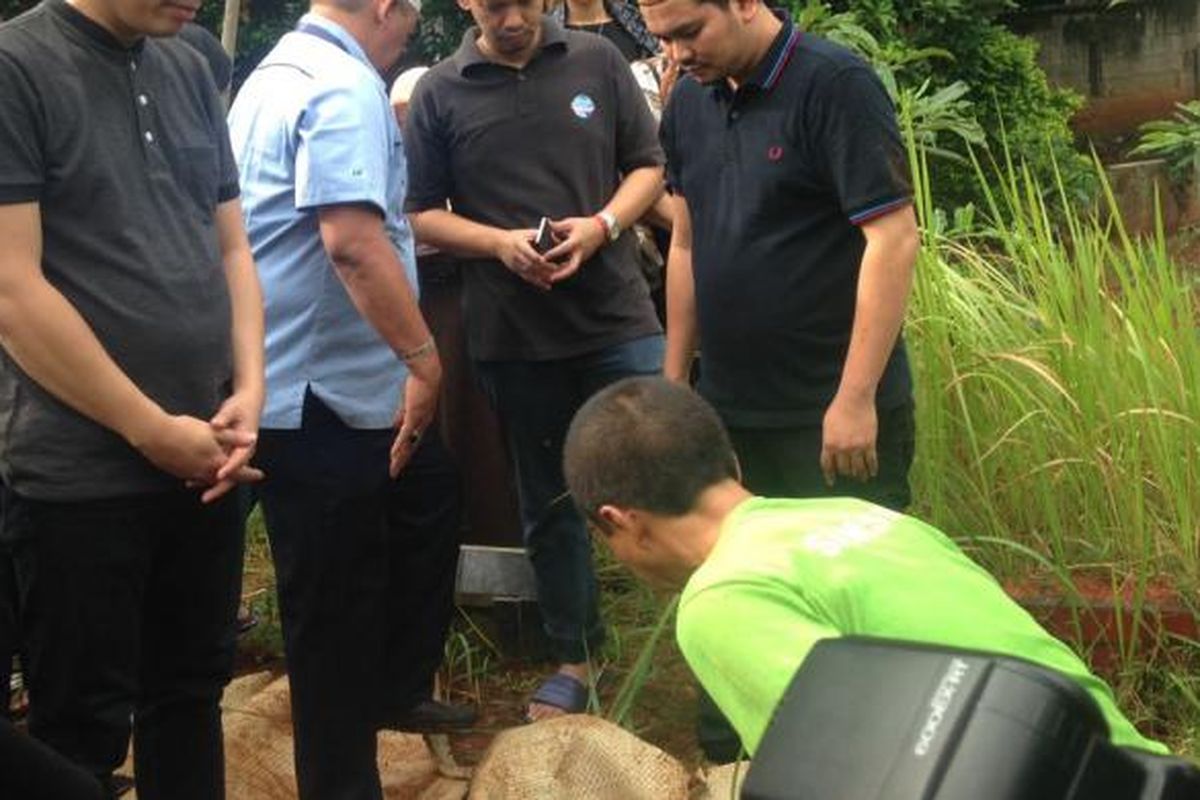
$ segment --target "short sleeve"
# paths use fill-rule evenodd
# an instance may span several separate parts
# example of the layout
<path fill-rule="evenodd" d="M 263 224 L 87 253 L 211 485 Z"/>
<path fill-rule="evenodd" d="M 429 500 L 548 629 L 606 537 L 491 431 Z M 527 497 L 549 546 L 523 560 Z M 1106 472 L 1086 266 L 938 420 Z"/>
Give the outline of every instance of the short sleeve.
<path fill-rule="evenodd" d="M 444 208 L 454 189 L 451 170 L 451 160 L 449 142 L 436 108 L 431 73 L 426 73 L 416 85 L 409 105 L 404 136 L 409 178 L 405 210 L 411 213 Z"/>
<path fill-rule="evenodd" d="M 809 651 L 819 640 L 839 636 L 838 631 L 811 618 L 796 604 L 794 592 L 786 592 L 766 582 L 736 581 L 711 584 L 682 601 L 676 624 L 678 644 L 690 668 L 741 737 L 749 753 L 753 754 L 789 684 Z"/>
<path fill-rule="evenodd" d="M 604 49 L 611 62 L 607 69 L 615 81 L 617 110 L 617 168 L 623 175 L 639 168 L 663 165 L 663 155 L 656 131 L 656 123 L 633 73 L 614 45 Z"/>
<path fill-rule="evenodd" d="M 900 134 L 893 105 L 881 81 L 867 65 L 846 68 L 822 83 L 823 91 L 816 96 L 812 112 L 815 116 L 806 127 L 814 132 L 818 163 L 824 163 L 842 211 L 853 224 L 859 225 L 911 202 L 911 180 L 904 143 Z"/>
<path fill-rule="evenodd" d="M 45 181 L 45 162 L 44 155 L 45 137 L 44 122 L 39 111 L 40 107 L 36 91 L 24 69 L 9 53 L 0 52 L 0 203 L 9 204 L 32 202 L 40 199 Z"/>
<path fill-rule="evenodd" d="M 214 81 L 206 81 L 205 97 L 206 111 L 211 121 L 218 159 L 218 202 L 223 203 L 239 196 L 240 192 L 238 168 L 232 150 L 232 145 L 223 104 Z"/>
<path fill-rule="evenodd" d="M 352 203 L 365 203 L 375 206 L 383 216 L 388 213 L 387 194 L 392 144 L 388 126 L 395 123 L 389 117 L 390 109 L 382 99 L 351 87 L 335 86 L 315 94 L 306 108 L 297 129 L 295 203 L 298 210 L 318 208 L 322 206 Z"/>
<path fill-rule="evenodd" d="M 219 202 L 225 202 L 239 196 L 240 192 L 238 168 L 232 150 L 230 136 L 224 115 L 218 115 L 216 119 L 216 126 L 219 166 L 219 179 L 218 198 Z"/>

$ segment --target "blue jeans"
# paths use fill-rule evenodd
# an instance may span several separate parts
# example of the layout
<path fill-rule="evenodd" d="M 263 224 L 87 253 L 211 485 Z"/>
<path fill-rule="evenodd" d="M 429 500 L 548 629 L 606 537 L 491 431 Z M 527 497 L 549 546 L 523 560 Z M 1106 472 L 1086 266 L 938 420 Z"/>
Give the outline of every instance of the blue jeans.
<path fill-rule="evenodd" d="M 566 432 L 577 409 L 596 391 L 625 377 L 659 374 L 665 345 L 662 335 L 653 335 L 567 359 L 543 361 L 477 361 L 476 370 L 484 389 L 496 409 L 505 432 L 516 477 L 524 541 L 536 574 L 540 609 L 555 659 L 565 663 L 583 662 L 603 643 L 604 631 L 599 616 L 596 585 L 586 524 L 569 501 L 562 499 L 567 491 L 562 471 L 562 450 Z"/>

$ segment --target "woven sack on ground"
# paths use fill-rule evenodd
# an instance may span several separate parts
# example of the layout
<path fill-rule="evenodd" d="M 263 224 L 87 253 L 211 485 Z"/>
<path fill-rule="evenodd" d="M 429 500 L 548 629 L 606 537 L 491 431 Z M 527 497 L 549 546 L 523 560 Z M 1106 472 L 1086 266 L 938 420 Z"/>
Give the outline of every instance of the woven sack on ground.
<path fill-rule="evenodd" d="M 747 760 L 743 762 L 723 765 L 697 771 L 692 791 L 692 800 L 738 800 L 750 764 Z"/>
<path fill-rule="evenodd" d="M 289 696 L 287 678 L 279 678 L 257 691 L 251 691 L 239 680 L 230 685 L 223 702 L 224 715 L 227 797 L 231 800 L 294 800 L 296 792 Z M 466 783 L 442 778 L 421 736 L 388 732 L 379 735 L 378 754 L 381 779 L 386 800 L 460 800 L 466 795 Z"/>
<path fill-rule="evenodd" d="M 568 715 L 505 731 L 496 738 L 476 770 L 469 796 L 470 800 L 682 800 L 688 797 L 689 778 L 682 765 L 672 757 L 612 723 L 590 715 Z"/>

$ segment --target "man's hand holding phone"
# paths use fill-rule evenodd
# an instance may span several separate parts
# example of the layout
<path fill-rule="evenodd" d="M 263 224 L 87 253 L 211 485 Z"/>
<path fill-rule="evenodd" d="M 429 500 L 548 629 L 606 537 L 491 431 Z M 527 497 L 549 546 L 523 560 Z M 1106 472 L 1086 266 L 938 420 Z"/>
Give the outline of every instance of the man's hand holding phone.
<path fill-rule="evenodd" d="M 499 231 L 495 246 L 496 257 L 511 271 L 527 282 L 542 289 L 548 289 L 552 286 L 550 278 L 559 267 L 545 258 L 535 247 L 535 242 L 539 234 L 537 229 L 519 229 L 513 230 Z"/>
<path fill-rule="evenodd" d="M 556 269 L 549 277 L 550 284 L 561 282 L 575 274 L 583 263 L 605 244 L 608 235 L 604 226 L 596 217 L 570 217 L 562 220 L 549 222 L 556 245 L 545 253 L 546 261 L 553 262 Z"/>

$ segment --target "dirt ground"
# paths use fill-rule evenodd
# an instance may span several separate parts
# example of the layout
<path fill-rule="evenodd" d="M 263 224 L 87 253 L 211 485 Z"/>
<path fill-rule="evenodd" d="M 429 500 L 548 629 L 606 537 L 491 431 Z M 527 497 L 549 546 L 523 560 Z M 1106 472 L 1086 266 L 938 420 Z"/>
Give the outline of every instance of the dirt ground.
<path fill-rule="evenodd" d="M 499 641 L 476 611 L 462 609 L 456 619 L 447 646 L 447 659 L 439 680 L 445 694 L 453 702 L 473 704 L 481 716 L 472 733 L 451 737 L 456 760 L 465 765 L 476 764 L 496 733 L 520 724 L 529 697 L 554 665 L 521 655 L 513 643 Z M 702 759 L 694 734 L 696 715 L 696 686 L 668 628 L 658 645 L 651 669 L 638 695 L 626 727 L 682 762 L 691 771 Z M 609 625 L 609 642 L 599 656 L 600 676 L 596 689 L 601 716 L 607 716 L 664 603 L 635 585 L 629 574 L 598 550 L 598 574 L 603 594 L 603 613 Z M 243 592 L 259 623 L 239 640 L 238 675 L 269 669 L 282 675 L 284 668 L 269 549 L 257 516 L 249 525 Z"/>
<path fill-rule="evenodd" d="M 446 691 L 450 701 L 475 705 L 480 719 L 471 732 L 451 736 L 451 745 L 457 762 L 465 766 L 477 764 L 494 737 L 505 729 L 523 724 L 522 717 L 529 696 L 553 667 L 550 663 L 514 658 L 492 661 L 483 673 L 469 679 L 462 675 L 452 678 Z M 695 684 L 674 642 L 664 641 L 660 645 L 652 672 L 638 696 L 630 727 L 640 737 L 678 759 L 690 771 L 701 765 L 702 759 L 694 734 L 697 702 Z M 237 672 L 240 676 L 268 669 L 281 676 L 284 671 L 283 659 L 273 653 L 262 651 L 254 640 L 240 648 Z M 602 713 L 612 707 L 619 686 L 618 665 L 610 664 L 597 689 Z"/>

